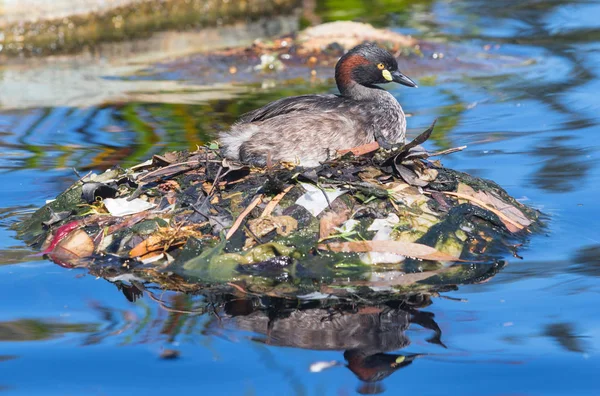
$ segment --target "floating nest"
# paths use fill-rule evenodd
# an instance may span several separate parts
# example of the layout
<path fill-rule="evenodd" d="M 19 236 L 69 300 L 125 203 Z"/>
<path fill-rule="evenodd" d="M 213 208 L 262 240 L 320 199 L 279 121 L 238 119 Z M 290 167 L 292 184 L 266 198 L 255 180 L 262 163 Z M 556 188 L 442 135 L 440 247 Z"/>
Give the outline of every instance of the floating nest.
<path fill-rule="evenodd" d="M 19 236 L 62 267 L 86 267 L 89 272 L 115 282 L 134 283 L 142 289 L 149 284 L 165 289 L 187 292 L 213 291 L 290 298 L 311 298 L 359 296 L 364 298 L 415 293 L 436 293 L 460 284 L 486 281 L 505 264 L 498 260 L 526 241 L 529 234 L 539 228 L 539 212 L 518 202 L 493 182 L 443 167 L 435 158 L 463 149 L 459 148 L 430 153 L 420 146 L 432 133 L 433 125 L 412 142 L 389 150 L 379 149 L 376 144 L 341 154 L 316 168 L 303 168 L 291 163 L 272 164 L 263 169 L 252 168 L 223 159 L 217 143 L 210 144 L 193 152 L 170 152 L 128 169 L 114 168 L 100 174 L 89 173 L 18 226 Z"/>

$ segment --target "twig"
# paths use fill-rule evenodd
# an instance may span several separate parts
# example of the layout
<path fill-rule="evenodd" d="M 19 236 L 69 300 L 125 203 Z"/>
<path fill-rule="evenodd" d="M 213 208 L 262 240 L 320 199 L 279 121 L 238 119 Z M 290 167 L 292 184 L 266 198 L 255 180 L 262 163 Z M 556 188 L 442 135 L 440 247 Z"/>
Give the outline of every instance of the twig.
<path fill-rule="evenodd" d="M 136 180 L 139 182 L 150 177 L 156 177 L 158 174 L 158 178 L 169 178 L 179 173 L 186 172 L 192 170 L 201 166 L 198 160 L 189 161 L 178 163 L 173 164 L 163 167 L 151 172 L 142 175 Z M 166 172 L 166 171 L 171 169 L 176 168 L 172 173 Z"/>
<path fill-rule="evenodd" d="M 237 230 L 238 229 L 245 218 L 262 200 L 262 194 L 259 194 L 250 204 L 238 217 L 229 230 L 226 236 L 227 240 L 231 238 L 231 237 Z"/>
<path fill-rule="evenodd" d="M 260 216 L 262 218 L 270 215 L 279 203 L 284 197 L 294 186 L 295 185 L 290 185 L 272 199 L 266 206 L 263 212 Z"/>
<path fill-rule="evenodd" d="M 329 209 L 333 210 L 330 200 L 327 194 L 327 193 L 324 188 L 317 184 L 314 186 L 319 189 L 322 193 L 327 203 Z"/>
<path fill-rule="evenodd" d="M 231 181 L 223 181 L 219 182 L 219 187 L 227 186 L 239 183 L 246 181 L 247 177 L 248 176 L 246 176 L 242 178 L 237 180 Z M 220 177 L 222 177 L 226 176 L 229 172 L 229 171 L 227 172 Z"/>
<path fill-rule="evenodd" d="M 221 177 L 221 173 L 223 169 L 222 165 L 218 171 L 216 176 L 215 179 L 211 185 L 211 187 L 203 201 L 200 205 L 200 209 L 197 208 L 198 203 L 201 198 L 200 196 L 194 205 L 192 205 L 192 208 L 197 212 L 208 219 L 207 215 L 201 212 L 201 209 L 208 203 L 209 203 L 212 197 L 215 187 L 219 182 L 219 178 Z"/>
<path fill-rule="evenodd" d="M 131 201 L 137 198 L 143 194 L 144 192 L 145 183 L 140 183 L 136 189 L 130 196 L 126 198 L 127 201 Z"/>
<path fill-rule="evenodd" d="M 400 214 L 402 213 L 400 207 L 396 204 L 392 198 L 390 198 L 389 201 L 398 214 Z"/>
<path fill-rule="evenodd" d="M 209 190 L 207 198 L 211 196 L 213 192 L 216 185 L 218 185 L 221 175 L 221 173 L 223 169 L 222 165 L 219 169 L 218 168 L 217 174 L 211 186 L 211 189 Z"/>
<path fill-rule="evenodd" d="M 207 151 L 205 151 L 205 172 L 206 180 L 210 179 L 209 178 L 209 152 Z M 219 171 L 220 173 L 220 168 Z"/>
<path fill-rule="evenodd" d="M 457 147 L 439 151 L 433 153 L 429 153 L 428 157 L 438 156 L 450 154 L 456 152 L 461 151 L 467 148 L 467 146 L 459 146 L 461 147 Z"/>
<path fill-rule="evenodd" d="M 259 237 L 253 232 L 252 231 L 246 224 L 244 227 L 244 230 L 248 232 L 248 233 L 255 241 L 256 242 L 260 245 L 264 244 L 263 243 Z"/>
<path fill-rule="evenodd" d="M 78 182 L 83 182 L 83 178 L 84 179 L 90 176 L 90 175 L 94 172 L 90 171 L 86 174 L 83 176 L 81 176 L 79 172 L 74 168 L 72 168 L 73 171 L 78 178 Z"/>
<path fill-rule="evenodd" d="M 449 296 L 438 294 L 437 297 L 441 299 L 444 299 L 452 301 L 463 302 L 468 302 L 468 299 L 462 298 L 451 297 Z"/>

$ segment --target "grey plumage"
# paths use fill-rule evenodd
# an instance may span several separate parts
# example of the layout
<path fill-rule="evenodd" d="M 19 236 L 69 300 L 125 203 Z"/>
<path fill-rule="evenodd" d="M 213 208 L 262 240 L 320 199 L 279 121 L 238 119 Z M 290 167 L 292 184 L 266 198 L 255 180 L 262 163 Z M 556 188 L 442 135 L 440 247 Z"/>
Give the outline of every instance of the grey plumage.
<path fill-rule="evenodd" d="M 386 51 L 371 44 L 365 44 L 354 48 L 342 57 L 336 67 L 336 79 L 341 95 L 330 94 L 297 96 L 280 99 L 241 116 L 230 130 L 220 135 L 225 157 L 253 165 L 264 166 L 269 158 L 274 162 L 281 161 L 299 162 L 304 166 L 317 166 L 335 154 L 335 150 L 346 149 L 377 141 L 382 145 L 401 143 L 405 141 L 406 121 L 402 108 L 392 95 L 374 84 L 389 82 L 382 75 L 382 69 L 378 69 L 383 63 L 389 72 L 395 72 L 394 81 L 398 75 L 414 83 L 397 72 L 397 61 Z"/>

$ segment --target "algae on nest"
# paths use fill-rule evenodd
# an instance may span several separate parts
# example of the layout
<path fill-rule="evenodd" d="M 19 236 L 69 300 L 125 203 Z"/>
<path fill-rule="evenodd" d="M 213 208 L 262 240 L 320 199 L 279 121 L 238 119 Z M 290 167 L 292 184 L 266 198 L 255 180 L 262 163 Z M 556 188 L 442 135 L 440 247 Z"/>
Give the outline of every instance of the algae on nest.
<path fill-rule="evenodd" d="M 390 151 L 381 150 L 357 156 L 349 152 L 316 168 L 302 168 L 290 163 L 280 163 L 264 169 L 255 169 L 223 159 L 217 144 L 201 147 L 196 151 L 168 153 L 129 169 L 117 169 L 86 176 L 19 226 L 19 235 L 58 264 L 69 267 L 85 267 L 93 273 L 112 274 L 134 273 L 146 282 L 155 282 L 167 288 L 190 291 L 213 287 L 241 288 L 250 293 L 291 296 L 322 292 L 343 296 L 350 290 L 426 291 L 444 285 L 468 282 L 491 274 L 498 258 L 526 240 L 528 233 L 538 227 L 539 213 L 513 199 L 495 183 L 445 168 L 430 157 L 453 152 L 458 148 L 430 154 L 419 146 L 432 134 L 433 126 L 411 142 Z"/>

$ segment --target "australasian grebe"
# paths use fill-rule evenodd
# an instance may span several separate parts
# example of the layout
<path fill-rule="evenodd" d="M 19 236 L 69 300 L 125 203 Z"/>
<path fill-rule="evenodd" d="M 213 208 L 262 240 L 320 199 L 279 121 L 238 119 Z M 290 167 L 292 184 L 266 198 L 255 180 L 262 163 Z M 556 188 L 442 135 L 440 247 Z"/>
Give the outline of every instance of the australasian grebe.
<path fill-rule="evenodd" d="M 280 161 L 299 162 L 303 166 L 311 167 L 329 159 L 336 150 L 348 149 L 377 141 L 383 147 L 405 142 L 406 120 L 402 107 L 392 95 L 374 84 L 393 82 L 416 88 L 415 83 L 399 71 L 396 59 L 387 51 L 369 42 L 355 47 L 339 59 L 335 69 L 335 78 L 340 94 L 304 95 L 280 99 L 241 116 L 230 130 L 220 135 L 225 157 L 256 166 L 265 166 L 268 160 L 275 162 Z"/>

